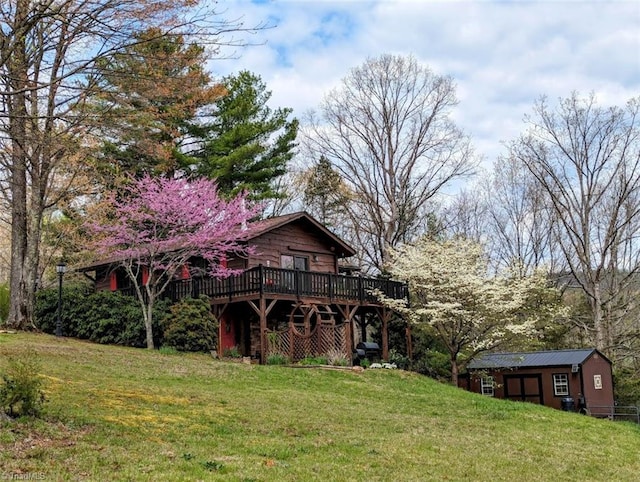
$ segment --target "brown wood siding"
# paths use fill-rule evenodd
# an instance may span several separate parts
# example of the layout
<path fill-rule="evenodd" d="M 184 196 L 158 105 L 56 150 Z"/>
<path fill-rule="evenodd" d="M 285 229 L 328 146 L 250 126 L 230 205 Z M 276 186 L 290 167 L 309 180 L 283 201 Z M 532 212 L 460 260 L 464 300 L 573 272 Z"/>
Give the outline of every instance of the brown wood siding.
<path fill-rule="evenodd" d="M 572 372 L 572 366 L 544 367 L 536 367 L 512 370 L 487 371 L 487 375 L 494 376 L 496 385 L 494 397 L 499 398 L 505 398 L 505 381 L 510 384 L 507 388 L 509 398 L 513 399 L 518 398 L 519 392 L 515 387 L 520 382 L 513 377 L 526 377 L 525 385 L 532 382 L 527 378 L 540 375 L 542 384 L 542 404 L 557 409 L 562 409 L 562 399 L 569 396 L 577 402 L 580 393 L 585 396 L 587 405 L 613 405 L 613 390 L 610 364 L 599 355 L 596 359 L 595 354 L 582 366 L 578 372 Z M 569 395 L 555 395 L 553 381 L 553 374 L 566 374 L 569 382 Z M 469 380 L 458 385 L 476 393 L 481 393 L 481 387 L 480 380 L 472 374 Z M 593 390 L 593 376 L 597 374 L 601 375 L 603 386 L 601 390 Z"/>
<path fill-rule="evenodd" d="M 261 264 L 280 269 L 281 255 L 290 255 L 307 257 L 310 271 L 320 272 L 337 273 L 336 256 L 329 245 L 318 233 L 305 230 L 304 224 L 298 223 L 286 225 L 257 237 L 249 242 L 256 248 L 256 254 L 250 257 L 247 268 L 255 267 Z"/>
<path fill-rule="evenodd" d="M 561 409 L 562 401 L 567 395 L 558 396 L 554 395 L 553 374 L 567 374 L 569 383 L 569 396 L 576 399 L 581 390 L 579 375 L 571 373 L 571 367 L 564 366 L 560 367 L 531 368 L 501 371 L 489 371 L 489 375 L 493 376 L 497 385 L 494 397 L 505 399 L 505 387 L 511 400 L 522 399 L 522 392 L 514 387 L 519 386 L 521 377 L 527 392 L 525 400 L 538 404 L 537 398 L 546 406 Z M 470 390 L 479 393 L 481 392 L 480 381 L 472 376 L 470 383 Z M 540 377 L 542 392 L 538 394 L 537 381 L 534 377 Z M 506 387 L 506 383 L 510 384 Z"/>
<path fill-rule="evenodd" d="M 591 357 L 586 360 L 581 368 L 584 393 L 587 405 L 608 406 L 614 405 L 612 371 L 610 363 L 599 355 L 598 353 L 594 353 Z M 594 383 L 594 377 L 599 374 L 602 385 L 602 389 L 596 389 Z"/>
<path fill-rule="evenodd" d="M 227 264 L 227 268 L 230 269 L 246 269 L 247 267 L 247 260 L 243 258 L 232 258 L 228 260 Z"/>

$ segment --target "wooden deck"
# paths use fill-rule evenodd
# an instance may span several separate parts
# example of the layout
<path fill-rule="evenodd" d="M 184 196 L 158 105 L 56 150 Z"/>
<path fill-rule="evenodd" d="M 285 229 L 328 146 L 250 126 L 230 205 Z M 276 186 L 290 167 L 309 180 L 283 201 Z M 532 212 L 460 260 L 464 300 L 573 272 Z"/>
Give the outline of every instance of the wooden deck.
<path fill-rule="evenodd" d="M 392 299 L 406 299 L 408 295 L 407 284 L 386 279 L 371 278 L 275 268 L 259 266 L 239 274 L 220 279 L 205 277 L 173 282 L 163 295 L 175 302 L 187 296 L 194 297 L 207 294 L 213 303 L 223 303 L 263 297 L 290 299 L 315 299 L 331 303 L 350 303 L 379 305 L 377 298 L 371 293 L 377 289 Z"/>

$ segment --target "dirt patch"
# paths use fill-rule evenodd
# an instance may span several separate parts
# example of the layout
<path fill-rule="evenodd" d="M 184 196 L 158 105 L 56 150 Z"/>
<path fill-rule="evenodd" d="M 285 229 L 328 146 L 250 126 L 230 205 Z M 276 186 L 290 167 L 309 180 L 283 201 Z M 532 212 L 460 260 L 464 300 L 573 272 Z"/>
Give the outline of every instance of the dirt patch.
<path fill-rule="evenodd" d="M 3 457 L 18 460 L 34 458 L 34 454 L 49 450 L 75 446 L 78 440 L 85 436 L 91 431 L 91 427 L 84 427 L 72 429 L 59 422 L 38 422 L 36 426 L 16 421 L 3 423 L 6 435 L 0 442 L 0 447 Z"/>

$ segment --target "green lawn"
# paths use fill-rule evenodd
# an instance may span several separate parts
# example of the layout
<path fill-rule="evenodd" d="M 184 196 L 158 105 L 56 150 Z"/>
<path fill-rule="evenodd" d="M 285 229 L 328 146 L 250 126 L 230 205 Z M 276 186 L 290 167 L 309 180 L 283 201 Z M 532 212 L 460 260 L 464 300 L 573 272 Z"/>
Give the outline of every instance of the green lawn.
<path fill-rule="evenodd" d="M 484 480 L 561 481 L 632 481 L 640 479 L 640 427 L 629 423 L 615 423 L 527 404 L 500 401 L 468 393 L 415 374 L 392 370 L 341 371 L 248 365 L 219 361 L 204 355 L 164 355 L 159 352 L 98 345 L 44 335 L 22 334 L 0 334 L 0 372 L 9 356 L 31 349 L 39 354 L 48 399 L 43 420 L 0 423 L 0 479 L 35 473 L 47 480 L 97 480 L 362 481 Z"/>

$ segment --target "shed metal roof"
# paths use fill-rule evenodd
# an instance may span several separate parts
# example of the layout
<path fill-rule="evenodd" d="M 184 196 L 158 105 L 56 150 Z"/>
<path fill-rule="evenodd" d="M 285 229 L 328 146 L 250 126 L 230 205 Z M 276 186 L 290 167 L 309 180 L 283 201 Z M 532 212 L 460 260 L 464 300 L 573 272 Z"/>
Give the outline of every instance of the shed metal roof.
<path fill-rule="evenodd" d="M 518 352 L 488 353 L 482 354 L 475 358 L 467 365 L 468 369 L 511 368 L 558 366 L 581 364 L 597 350 L 590 348 L 588 349 L 556 350 L 529 352 Z"/>

